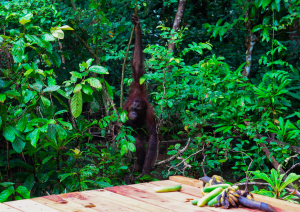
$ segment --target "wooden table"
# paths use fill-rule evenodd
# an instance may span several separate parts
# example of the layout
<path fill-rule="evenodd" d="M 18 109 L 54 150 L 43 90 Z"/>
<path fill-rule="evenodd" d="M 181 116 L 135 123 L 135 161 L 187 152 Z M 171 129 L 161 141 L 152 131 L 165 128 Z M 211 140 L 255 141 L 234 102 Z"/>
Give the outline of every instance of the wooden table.
<path fill-rule="evenodd" d="M 200 190 L 202 183 L 197 180 L 180 176 L 174 176 L 167 180 L 140 184 L 119 186 L 102 189 L 80 192 L 67 193 L 65 194 L 40 197 L 27 200 L 21 200 L 8 202 L 1 204 L 0 202 L 0 212 L 59 212 L 85 212 L 108 211 L 115 211 L 162 212 L 164 211 L 169 212 L 173 211 L 180 212 L 241 212 L 259 211 L 244 208 L 232 209 L 226 210 L 221 208 L 207 207 L 198 207 L 191 204 L 190 201 L 194 199 L 198 199 L 202 197 Z M 277 208 L 279 212 L 300 212 L 300 206 L 295 204 L 258 195 L 255 195 L 255 199 L 266 202 Z M 177 185 L 181 183 L 182 187 L 181 192 L 155 193 L 153 190 L 154 187 L 161 186 L 168 186 Z"/>

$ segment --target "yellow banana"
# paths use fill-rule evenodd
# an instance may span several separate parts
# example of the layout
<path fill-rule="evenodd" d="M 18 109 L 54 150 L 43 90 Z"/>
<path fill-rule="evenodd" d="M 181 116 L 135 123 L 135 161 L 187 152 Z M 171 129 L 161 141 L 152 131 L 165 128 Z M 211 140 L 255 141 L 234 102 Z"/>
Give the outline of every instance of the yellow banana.
<path fill-rule="evenodd" d="M 229 194 L 229 198 L 234 201 L 234 202 L 239 203 L 238 198 L 237 198 L 233 195 L 230 193 Z"/>

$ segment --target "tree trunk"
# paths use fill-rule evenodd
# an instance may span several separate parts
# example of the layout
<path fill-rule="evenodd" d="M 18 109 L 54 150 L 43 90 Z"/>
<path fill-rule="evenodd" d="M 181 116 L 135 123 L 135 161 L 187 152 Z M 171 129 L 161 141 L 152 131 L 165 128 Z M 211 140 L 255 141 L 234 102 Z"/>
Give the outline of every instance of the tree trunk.
<path fill-rule="evenodd" d="M 173 25 L 172 29 L 176 32 L 177 32 L 180 27 L 184 13 L 185 7 L 187 1 L 185 0 L 180 0 L 179 3 L 178 8 Z M 172 38 L 171 38 L 168 45 L 168 49 L 172 51 L 170 52 L 173 52 L 175 48 L 175 45 Z"/>
<path fill-rule="evenodd" d="M 245 44 L 247 49 L 246 52 L 246 56 L 245 61 L 246 59 L 246 64 L 243 71 L 242 72 L 243 77 L 245 77 L 249 78 L 250 76 L 252 61 L 252 57 L 254 45 L 259 41 L 258 35 L 257 37 L 252 31 L 253 27 L 253 24 L 251 20 L 250 14 L 252 6 L 251 4 L 250 4 L 247 9 L 246 14 L 245 12 L 245 17 L 249 19 L 247 20 L 246 24 L 246 28 L 249 34 L 248 37 L 245 38 Z"/>

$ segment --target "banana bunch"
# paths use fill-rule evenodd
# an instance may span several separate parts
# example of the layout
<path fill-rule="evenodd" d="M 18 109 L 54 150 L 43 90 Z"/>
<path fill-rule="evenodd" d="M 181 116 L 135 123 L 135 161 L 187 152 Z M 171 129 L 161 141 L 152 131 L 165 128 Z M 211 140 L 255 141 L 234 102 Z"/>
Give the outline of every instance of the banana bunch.
<path fill-rule="evenodd" d="M 209 181 L 208 180 L 208 184 L 207 182 L 204 187 L 206 187 L 219 184 L 224 184 L 224 179 L 221 177 L 217 175 L 213 175 Z"/>
<path fill-rule="evenodd" d="M 253 195 L 249 192 L 245 192 L 242 194 L 240 190 L 235 190 L 237 189 L 233 187 L 229 187 L 225 189 L 224 189 L 221 194 L 217 197 L 217 203 L 212 206 L 217 207 L 218 207 L 222 206 L 224 209 L 228 209 L 231 206 L 237 208 L 239 205 L 239 199 L 241 196 L 246 197 L 249 199 L 253 199 Z"/>

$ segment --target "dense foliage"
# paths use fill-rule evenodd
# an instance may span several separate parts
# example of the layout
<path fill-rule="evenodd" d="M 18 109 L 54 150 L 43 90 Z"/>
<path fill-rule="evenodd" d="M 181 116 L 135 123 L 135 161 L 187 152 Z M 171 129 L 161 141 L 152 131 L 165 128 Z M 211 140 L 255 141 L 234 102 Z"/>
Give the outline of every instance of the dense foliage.
<path fill-rule="evenodd" d="M 133 49 L 126 55 L 127 46 L 130 39 L 132 26 L 130 18 L 137 3 L 142 27 L 146 75 L 141 79 L 141 83 L 146 82 L 150 93 L 149 98 L 156 112 L 161 143 L 159 151 L 175 158 L 168 163 L 163 163 L 152 172 L 158 178 L 179 174 L 197 178 L 206 174 L 223 174 L 229 169 L 232 174 L 228 180 L 239 181 L 247 176 L 254 179 L 259 177 L 267 181 L 269 172 L 281 179 L 278 188 L 270 182 L 273 192 L 263 192 L 283 199 L 281 181 L 288 184 L 299 178 L 292 173 L 293 179 L 282 180 L 285 171 L 293 167 L 295 173 L 300 162 L 300 109 L 300 55 L 300 0 L 257 0 L 253 1 L 229 0 L 223 1 L 187 0 L 180 30 L 175 32 L 172 28 L 179 1 L 170 0 L 158 1 L 115 0 L 65 1 L 36 0 L 24 1 L 16 0 L 8 1 L 0 0 L 0 187 L 0 202 L 43 195 L 99 188 L 123 184 L 127 176 L 134 181 L 150 180 L 149 175 L 135 180 L 139 173 L 133 171 L 135 147 L 131 129 L 122 125 L 127 119 L 126 112 L 119 107 L 121 95 L 127 96 L 127 87 L 131 81 L 130 61 Z M 181 142 L 191 138 L 191 142 L 186 151 L 180 151 L 185 144 Z M 167 47 L 170 42 L 175 42 L 175 49 L 172 53 Z M 122 65 L 125 71 L 124 85 L 121 85 Z M 170 140 L 179 142 L 174 145 L 167 145 Z M 121 86 L 125 86 L 125 93 L 121 93 Z M 286 200 L 293 199 L 286 195 Z"/>

